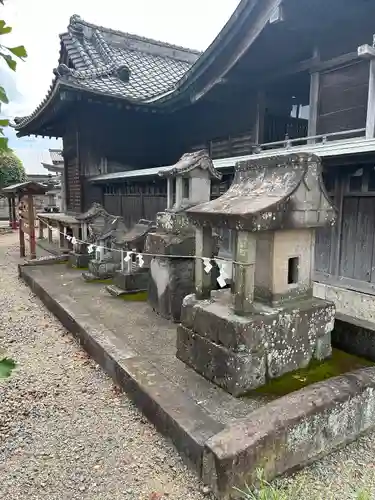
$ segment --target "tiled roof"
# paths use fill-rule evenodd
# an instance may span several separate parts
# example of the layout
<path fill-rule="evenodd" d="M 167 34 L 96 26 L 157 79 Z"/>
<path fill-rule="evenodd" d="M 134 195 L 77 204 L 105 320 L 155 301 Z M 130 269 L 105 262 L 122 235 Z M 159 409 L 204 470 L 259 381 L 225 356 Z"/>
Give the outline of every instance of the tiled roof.
<path fill-rule="evenodd" d="M 61 46 L 60 65 L 54 70 L 55 78 L 45 99 L 37 109 L 30 116 L 16 119 L 16 129 L 22 128 L 43 110 L 55 93 L 59 83 L 72 87 L 105 95 L 124 99 L 141 103 L 171 90 L 199 57 L 200 52 L 129 34 L 101 27 L 85 22 L 77 15 L 71 17 L 67 32 L 61 35 Z M 66 53 L 70 62 L 69 68 L 64 57 Z"/>

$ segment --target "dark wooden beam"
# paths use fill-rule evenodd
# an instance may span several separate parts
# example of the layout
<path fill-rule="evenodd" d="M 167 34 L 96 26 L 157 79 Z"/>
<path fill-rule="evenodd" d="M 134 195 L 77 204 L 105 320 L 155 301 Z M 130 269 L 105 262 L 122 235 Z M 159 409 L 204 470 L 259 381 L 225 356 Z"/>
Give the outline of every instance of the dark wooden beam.
<path fill-rule="evenodd" d="M 325 71 L 359 60 L 358 52 L 351 52 L 322 62 L 318 57 L 312 57 L 308 59 L 294 63 L 279 70 L 266 72 L 262 73 L 251 81 L 251 87 L 260 86 L 294 75 L 305 72 L 315 73 Z M 220 81 L 220 85 L 225 86 L 235 86 L 242 87 L 249 86 L 249 82 L 245 80 L 249 77 L 244 72 L 243 77 L 232 78 L 230 77 L 224 78 Z"/>

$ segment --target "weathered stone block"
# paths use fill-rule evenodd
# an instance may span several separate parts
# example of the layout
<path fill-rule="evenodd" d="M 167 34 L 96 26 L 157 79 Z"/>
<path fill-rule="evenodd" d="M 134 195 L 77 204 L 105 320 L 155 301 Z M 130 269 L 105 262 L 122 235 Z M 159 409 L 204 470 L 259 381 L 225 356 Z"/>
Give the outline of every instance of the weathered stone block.
<path fill-rule="evenodd" d="M 217 345 L 234 355 L 237 361 L 237 353 L 247 353 L 259 358 L 265 357 L 266 363 L 266 380 L 272 379 L 307 366 L 313 359 L 322 360 L 332 355 L 330 333 L 333 328 L 335 308 L 331 303 L 315 298 L 295 301 L 278 308 L 274 308 L 254 303 L 254 313 L 247 316 L 236 315 L 230 303 L 231 295 L 228 291 L 214 291 L 210 300 L 197 300 L 195 295 L 187 296 L 183 302 L 181 319 L 182 325 L 194 334 L 191 338 L 191 342 L 197 344 L 205 357 L 205 362 L 185 361 L 206 377 L 210 379 L 210 371 L 205 367 L 213 350 L 213 345 Z M 247 374 L 240 371 L 248 369 L 243 365 L 237 363 L 238 377 L 247 380 Z M 179 345 L 179 357 L 184 358 L 182 351 L 184 347 Z M 229 370 L 228 377 L 233 376 L 227 362 L 224 368 Z M 252 382 L 246 390 L 250 391 L 253 387 Z M 227 384 L 228 390 L 232 391 L 232 386 Z M 217 377 L 211 379 L 217 384 Z M 192 357 L 188 353 L 187 360 Z M 242 393 L 247 391 L 242 387 Z"/>
<path fill-rule="evenodd" d="M 162 316 L 173 321 L 179 322 L 181 315 L 181 308 L 184 297 L 192 293 L 194 289 L 194 260 L 184 259 L 168 259 L 159 257 L 152 260 L 150 267 L 150 274 L 148 292 L 148 300 L 153 309 Z"/>
<path fill-rule="evenodd" d="M 261 385 L 265 384 L 266 367 L 265 358 L 263 354 L 252 353 L 247 351 L 241 352 L 235 352 L 211 341 L 197 334 L 181 325 L 177 326 L 177 357 L 193 368 L 199 373 L 234 395 L 239 396 Z"/>
<path fill-rule="evenodd" d="M 109 260 L 107 261 L 101 261 L 94 259 L 89 262 L 88 267 L 90 273 L 98 279 L 108 279 L 114 277 L 115 271 L 119 269 L 120 264 Z"/>
<path fill-rule="evenodd" d="M 149 233 L 146 239 L 145 246 L 145 253 L 164 255 L 175 255 L 186 256 L 195 254 L 195 232 L 188 235 L 180 236 L 176 234 L 168 233 L 164 233 Z"/>
<path fill-rule="evenodd" d="M 126 291 L 134 291 L 147 290 L 149 282 L 149 269 L 145 268 L 140 268 L 135 271 L 131 273 L 127 273 L 120 271 L 115 271 L 114 281 L 114 285 Z"/>
<path fill-rule="evenodd" d="M 69 256 L 69 258 L 68 265 L 74 268 L 80 269 L 81 268 L 87 268 L 89 264 L 90 260 L 92 260 L 92 256 L 90 254 L 86 254 L 71 252 Z"/>
<path fill-rule="evenodd" d="M 375 371 L 372 367 L 352 372 L 346 376 L 336 377 L 282 397 L 253 412 L 247 417 L 227 426 L 223 431 L 208 440 L 203 461 L 203 481 L 210 486 L 219 500 L 233 500 L 241 497 L 234 488 L 244 489 L 246 484 L 252 484 L 256 481 L 258 468 L 263 471 L 265 479 L 269 481 L 287 471 L 302 467 L 313 459 L 357 438 L 360 434 L 374 427 L 375 419 Z"/>

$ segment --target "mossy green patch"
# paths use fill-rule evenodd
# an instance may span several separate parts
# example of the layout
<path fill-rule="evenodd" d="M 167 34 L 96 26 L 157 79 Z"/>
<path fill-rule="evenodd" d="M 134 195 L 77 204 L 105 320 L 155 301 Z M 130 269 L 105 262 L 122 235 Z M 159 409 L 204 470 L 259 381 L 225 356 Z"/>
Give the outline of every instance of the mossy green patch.
<path fill-rule="evenodd" d="M 318 382 L 332 378 L 363 367 L 375 366 L 375 363 L 363 358 L 358 357 L 337 349 L 333 349 L 331 358 L 321 362 L 313 360 L 307 368 L 298 370 L 287 374 L 279 378 L 270 381 L 265 385 L 252 391 L 251 395 L 258 394 L 280 397 Z"/>
<path fill-rule="evenodd" d="M 16 365 L 15 361 L 9 358 L 3 358 L 1 359 L 0 360 L 0 379 L 9 377 L 12 371 L 16 366 Z"/>
<path fill-rule="evenodd" d="M 139 291 L 141 292 L 127 293 L 119 296 L 122 300 L 132 302 L 146 302 L 148 298 L 148 294 L 147 291 Z"/>

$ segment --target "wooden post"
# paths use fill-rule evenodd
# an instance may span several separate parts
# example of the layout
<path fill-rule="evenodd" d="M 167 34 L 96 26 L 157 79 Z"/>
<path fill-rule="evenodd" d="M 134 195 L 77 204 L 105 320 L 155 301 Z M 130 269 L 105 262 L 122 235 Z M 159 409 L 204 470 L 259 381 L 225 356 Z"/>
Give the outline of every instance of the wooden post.
<path fill-rule="evenodd" d="M 29 235 L 29 242 L 31 259 L 36 259 L 36 252 L 35 229 L 35 221 L 34 212 L 33 195 L 29 194 L 27 199 L 28 213 Z"/>
<path fill-rule="evenodd" d="M 44 239 L 44 223 L 39 217 L 38 221 L 39 227 L 39 231 L 38 238 L 40 239 Z"/>
<path fill-rule="evenodd" d="M 17 223 L 16 206 L 16 200 L 15 196 L 12 196 L 11 200 L 12 208 L 12 219 L 13 229 L 17 229 Z"/>
<path fill-rule="evenodd" d="M 232 288 L 234 308 L 235 313 L 239 315 L 244 315 L 253 311 L 254 289 L 255 266 L 256 252 L 256 236 L 251 232 L 238 231 L 236 234 L 235 256 L 233 266 L 233 273 Z"/>
<path fill-rule="evenodd" d="M 371 59 L 370 62 L 369 78 L 368 101 L 367 109 L 366 130 L 366 139 L 371 139 L 375 137 L 375 59 Z"/>
<path fill-rule="evenodd" d="M 20 252 L 20 257 L 24 257 L 26 256 L 25 245 L 24 226 L 24 221 L 21 214 L 20 213 L 19 222 L 19 232 Z M 14 204 L 13 208 L 15 209 L 15 198 L 13 198 L 13 204 Z M 21 200 L 21 196 L 19 196 L 19 204 Z"/>
<path fill-rule="evenodd" d="M 308 132 L 308 136 L 313 136 L 317 135 L 318 108 L 319 100 L 319 94 L 320 76 L 319 72 L 312 72 L 310 78 L 310 87 L 309 110 Z M 315 48 L 313 56 L 316 61 L 320 60 L 319 59 L 319 49 Z M 308 141 L 309 144 L 313 144 L 316 142 L 314 138 Z"/>
<path fill-rule="evenodd" d="M 10 195 L 7 199 L 8 203 L 9 219 L 9 227 L 13 228 L 13 220 L 12 203 L 12 199 Z"/>
<path fill-rule="evenodd" d="M 257 97 L 256 120 L 254 130 L 254 143 L 258 145 L 264 142 L 264 136 L 265 114 L 265 95 L 264 91 L 258 91 Z"/>
<path fill-rule="evenodd" d="M 195 274 L 195 281 L 196 297 L 201 300 L 210 298 L 212 283 L 211 273 L 206 273 L 205 269 L 205 265 L 202 259 L 204 257 L 211 259 L 213 256 L 213 244 L 212 229 L 209 225 L 208 227 L 196 227 L 196 251 Z"/>

